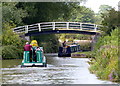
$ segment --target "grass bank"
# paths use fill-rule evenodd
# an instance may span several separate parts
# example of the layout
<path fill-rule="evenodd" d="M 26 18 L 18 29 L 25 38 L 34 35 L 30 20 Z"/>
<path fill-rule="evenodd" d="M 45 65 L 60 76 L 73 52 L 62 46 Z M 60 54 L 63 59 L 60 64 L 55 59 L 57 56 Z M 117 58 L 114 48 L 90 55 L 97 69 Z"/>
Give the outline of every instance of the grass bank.
<path fill-rule="evenodd" d="M 111 32 L 111 35 L 104 36 L 99 38 L 98 42 L 96 44 L 94 52 L 95 54 L 95 59 L 93 61 L 93 65 L 92 63 L 90 69 L 91 73 L 92 73 L 96 74 L 100 79 L 113 81 L 117 82 L 120 81 L 120 71 L 118 67 L 118 28 Z"/>
<path fill-rule="evenodd" d="M 79 57 L 82 58 L 84 57 L 85 58 L 91 58 L 92 56 L 92 59 L 90 63 L 90 65 L 91 65 L 89 69 L 91 73 L 92 73 L 96 74 L 99 79 L 108 80 L 115 82 L 120 82 L 120 71 L 118 67 L 119 67 L 118 62 L 119 61 L 118 56 L 119 52 L 118 54 L 119 51 L 118 46 L 119 48 L 118 39 L 118 28 L 114 30 L 110 33 L 112 34 L 110 35 L 103 36 L 99 38 L 97 43 L 96 43 L 94 51 L 82 52 L 77 52 L 72 54 L 74 59 L 75 58 L 77 58 L 73 55 L 75 54 L 82 55 L 77 57 L 78 59 Z M 82 56 L 83 54 L 83 57 Z"/>

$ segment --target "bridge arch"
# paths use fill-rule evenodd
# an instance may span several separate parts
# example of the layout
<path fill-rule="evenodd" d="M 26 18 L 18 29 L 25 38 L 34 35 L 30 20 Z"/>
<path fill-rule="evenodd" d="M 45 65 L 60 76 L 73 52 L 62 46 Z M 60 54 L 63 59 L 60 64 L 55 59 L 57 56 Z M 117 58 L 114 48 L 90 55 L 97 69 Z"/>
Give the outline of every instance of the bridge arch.
<path fill-rule="evenodd" d="M 72 30 L 50 30 L 48 31 L 43 31 L 39 32 L 25 33 L 25 36 L 32 36 L 46 34 L 54 34 L 67 33 L 72 33 L 79 34 L 92 35 L 99 35 L 99 33 L 93 32 L 84 31 Z"/>

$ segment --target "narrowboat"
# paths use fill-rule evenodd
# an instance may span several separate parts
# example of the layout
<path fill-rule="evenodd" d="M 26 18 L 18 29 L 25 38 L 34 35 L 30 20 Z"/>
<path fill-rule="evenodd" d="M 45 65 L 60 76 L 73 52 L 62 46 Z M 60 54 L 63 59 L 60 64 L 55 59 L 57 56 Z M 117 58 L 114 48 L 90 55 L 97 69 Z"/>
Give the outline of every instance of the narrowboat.
<path fill-rule="evenodd" d="M 43 53 L 43 51 L 39 50 L 38 50 L 34 53 L 32 50 L 32 58 L 30 58 L 30 51 L 24 51 L 23 58 L 22 62 L 21 67 L 47 67 L 46 58 Z M 42 49 L 42 47 L 39 48 Z"/>
<path fill-rule="evenodd" d="M 76 44 L 72 45 L 69 45 L 65 47 L 59 47 L 58 52 L 58 57 L 71 57 L 71 53 L 75 52 L 79 52 L 80 50 L 80 45 L 74 45 Z"/>

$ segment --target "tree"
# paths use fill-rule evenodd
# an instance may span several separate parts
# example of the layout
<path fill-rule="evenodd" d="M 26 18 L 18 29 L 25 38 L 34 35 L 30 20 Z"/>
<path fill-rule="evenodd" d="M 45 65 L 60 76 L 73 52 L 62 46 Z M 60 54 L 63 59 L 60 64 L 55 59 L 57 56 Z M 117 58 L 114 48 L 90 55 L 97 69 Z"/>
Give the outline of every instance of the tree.
<path fill-rule="evenodd" d="M 106 27 L 101 29 L 104 31 L 105 31 L 105 33 L 110 35 L 110 32 L 116 28 L 116 26 L 117 28 L 120 22 L 119 18 L 120 20 L 120 16 L 117 15 L 120 13 L 120 12 L 116 11 L 114 10 L 116 9 L 112 9 L 110 10 L 109 10 L 107 15 L 103 13 L 102 16 L 103 19 L 102 24 L 103 25 Z"/>
<path fill-rule="evenodd" d="M 17 34 L 13 32 L 12 28 L 16 27 L 16 25 L 20 25 L 24 24 L 22 22 L 22 18 L 26 16 L 27 12 L 26 14 L 25 11 L 22 9 L 17 9 L 16 4 L 18 3 L 14 2 L 16 3 L 10 3 L 4 2 L 2 6 L 3 9 L 2 10 L 3 15 L 2 20 L 2 36 L 1 34 L 2 40 L 2 46 L 3 44 L 2 49 L 2 58 L 20 58 L 22 57 L 23 49 L 23 45 L 25 41 L 22 40 Z"/>
<path fill-rule="evenodd" d="M 62 21 L 67 21 L 70 17 L 72 10 L 72 5 L 77 5 L 77 3 L 60 2 L 31 2 L 33 3 L 29 2 L 24 3 L 20 2 L 17 6 L 19 8 L 25 9 L 28 13 L 28 16 L 27 17 L 23 19 L 25 24 L 32 24 L 42 22 L 54 21 L 58 21 L 62 19 Z"/>
<path fill-rule="evenodd" d="M 112 9 L 112 7 L 108 5 L 100 5 L 99 10 L 100 8 L 99 13 L 99 14 L 104 13 L 108 13 L 108 11 Z"/>
<path fill-rule="evenodd" d="M 71 17 L 69 20 L 70 21 L 81 22 L 94 23 L 95 22 L 95 18 L 94 13 L 90 8 L 87 8 L 83 6 L 78 6 L 74 7 L 72 12 Z"/>
<path fill-rule="evenodd" d="M 31 41 L 33 39 L 38 41 L 38 45 L 43 47 L 44 48 L 44 52 L 47 53 L 54 53 L 58 51 L 59 44 L 57 36 L 54 35 L 56 34 L 51 34 L 47 35 L 49 34 L 43 34 L 45 35 L 33 36 L 31 37 Z"/>
<path fill-rule="evenodd" d="M 112 7 L 108 5 L 101 5 L 99 8 L 99 12 L 95 14 L 95 23 L 97 24 L 101 24 L 103 20 L 102 14 L 106 15 L 110 12 L 108 11 L 112 9 Z"/>
<path fill-rule="evenodd" d="M 40 3 L 36 2 L 32 3 L 28 2 L 27 3 L 23 3 L 19 2 L 21 3 L 17 4 L 17 7 L 20 8 L 24 9 L 28 12 L 28 16 L 23 19 L 23 22 L 26 24 L 32 24 L 42 22 L 57 21 L 69 21 L 70 17 L 71 18 L 73 10 L 73 6 L 74 8 L 76 7 L 80 4 L 78 3 L 62 2 L 38 2 Z M 37 39 L 35 40 L 39 41 L 39 46 L 43 46 L 46 53 L 47 52 L 56 52 L 58 48 L 59 44 L 58 41 L 58 37 L 57 39 L 56 35 L 52 34 L 53 35 L 44 35 L 41 37 L 42 36 L 35 37 L 37 36 L 32 37 L 32 39 Z M 51 37 L 49 38 L 53 40 L 54 41 L 52 41 L 47 38 Z"/>
<path fill-rule="evenodd" d="M 23 49 L 23 45 L 25 44 L 25 40 L 24 42 L 19 36 L 20 35 L 15 34 L 12 30 L 11 28 L 15 27 L 15 25 L 13 24 L 7 23 L 3 23 L 3 27 L 2 42 L 2 56 L 3 60 L 5 58 L 21 58 L 22 57 Z"/>
<path fill-rule="evenodd" d="M 27 16 L 27 12 L 24 10 L 20 8 L 19 9 L 15 6 L 19 3 L 15 2 L 3 2 L 2 7 L 2 22 L 5 22 L 3 23 L 7 22 L 11 23 L 11 22 L 17 25 L 23 25 L 22 17 L 23 18 Z"/>

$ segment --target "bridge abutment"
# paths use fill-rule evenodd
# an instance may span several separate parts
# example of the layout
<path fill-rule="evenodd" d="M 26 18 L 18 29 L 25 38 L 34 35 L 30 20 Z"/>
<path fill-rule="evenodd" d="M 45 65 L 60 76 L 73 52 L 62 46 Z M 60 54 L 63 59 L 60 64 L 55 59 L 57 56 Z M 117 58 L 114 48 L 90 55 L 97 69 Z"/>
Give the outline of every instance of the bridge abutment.
<path fill-rule="evenodd" d="M 20 35 L 20 36 L 23 40 L 30 41 L 30 36 Z"/>
<path fill-rule="evenodd" d="M 97 41 L 100 36 L 100 34 L 95 34 L 97 35 L 93 35 L 92 38 L 91 47 L 91 51 L 93 51 L 95 47 L 95 45 Z"/>
<path fill-rule="evenodd" d="M 30 41 L 30 36 L 25 36 L 25 39 L 28 41 Z"/>

